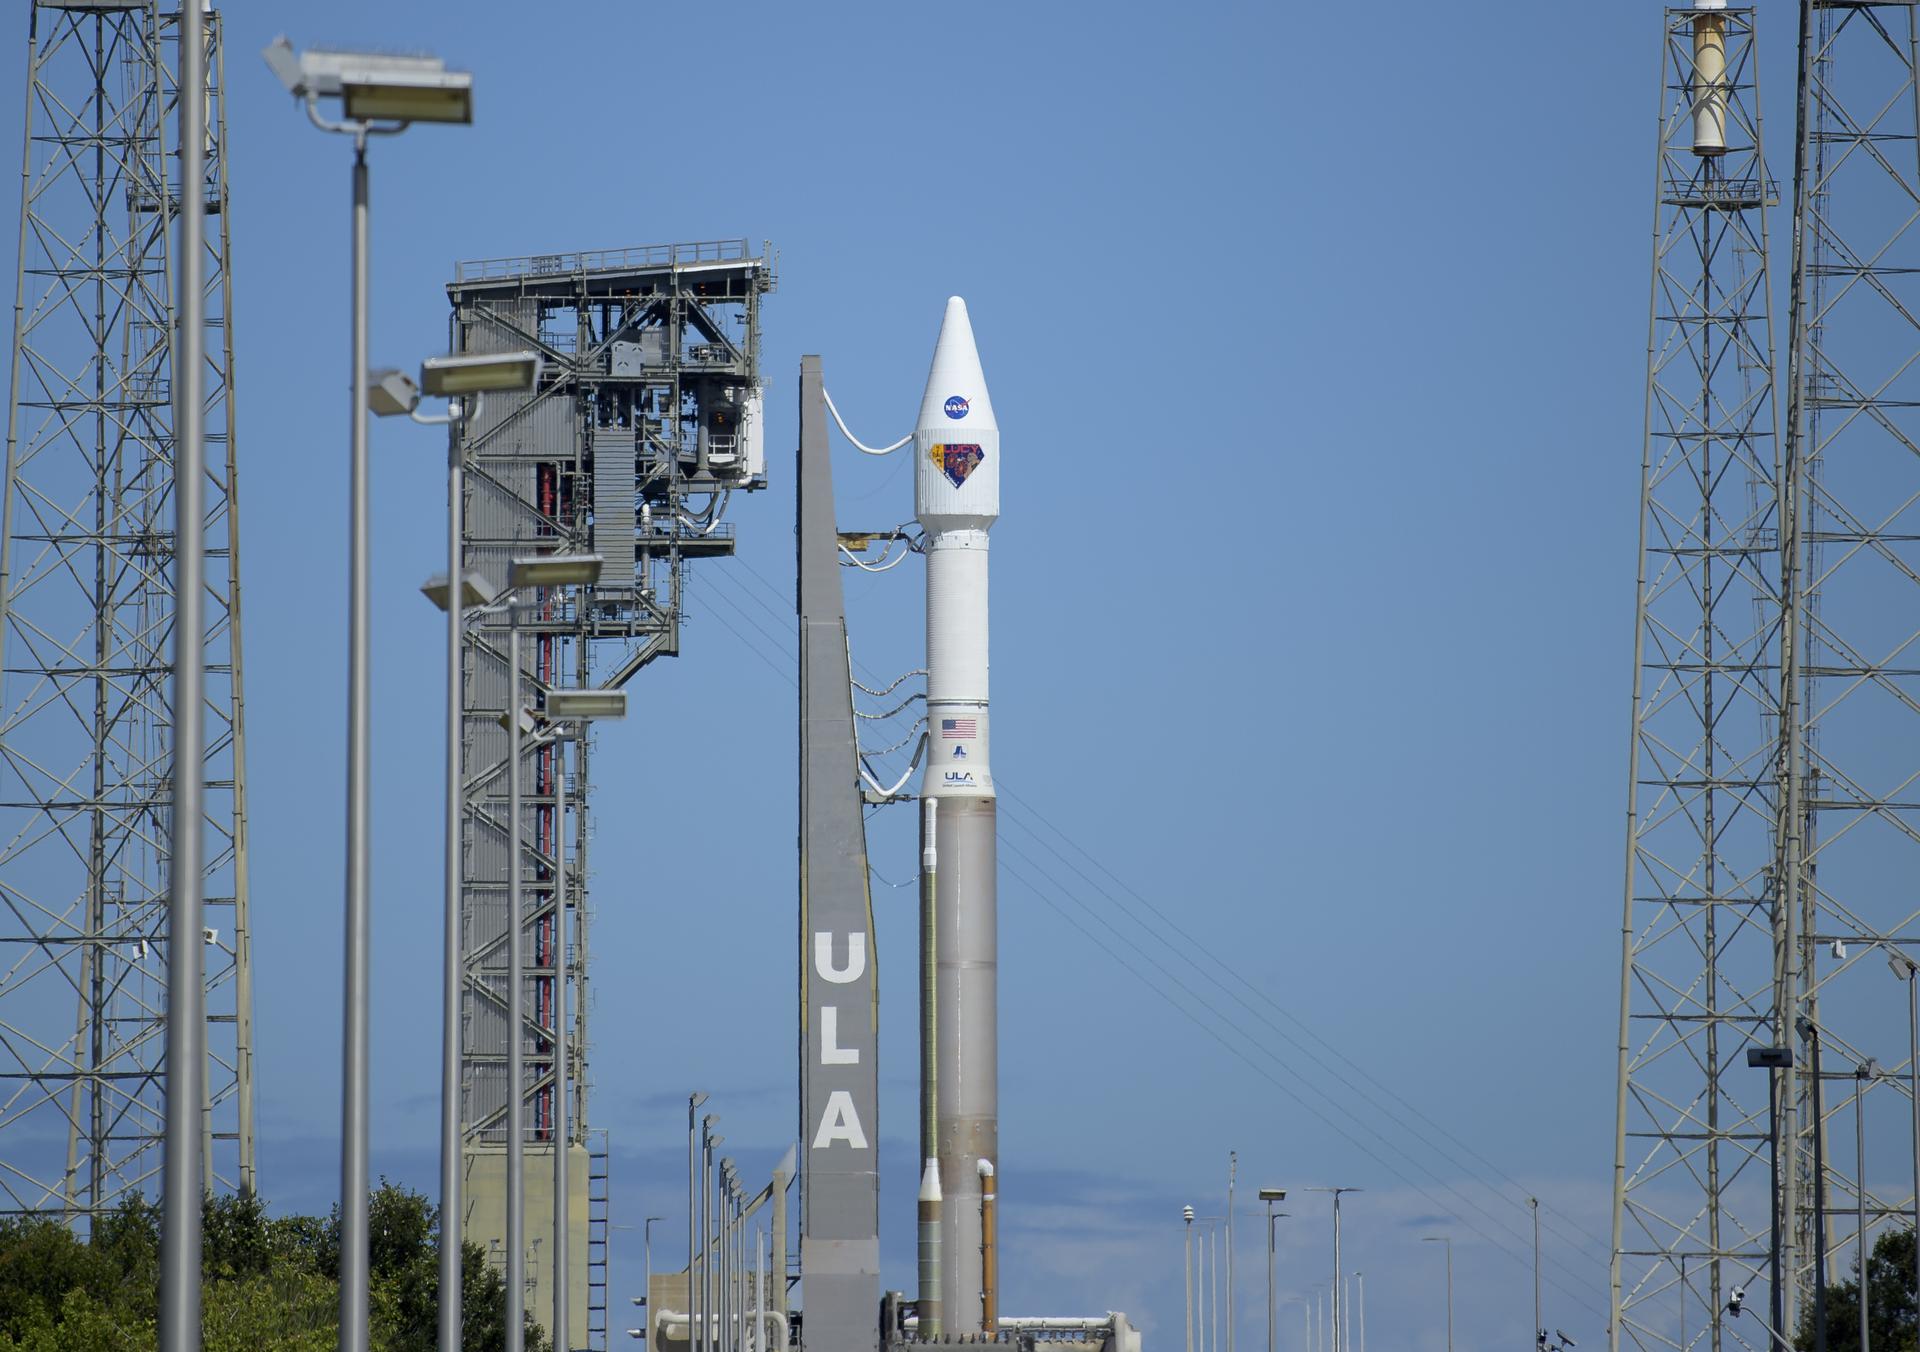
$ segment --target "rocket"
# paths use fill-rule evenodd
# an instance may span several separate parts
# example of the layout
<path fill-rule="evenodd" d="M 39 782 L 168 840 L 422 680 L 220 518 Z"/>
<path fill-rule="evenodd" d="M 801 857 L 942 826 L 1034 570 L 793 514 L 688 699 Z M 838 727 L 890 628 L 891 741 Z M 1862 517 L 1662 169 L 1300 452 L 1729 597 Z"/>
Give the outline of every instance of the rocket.
<path fill-rule="evenodd" d="M 981 1162 L 997 1165 L 997 994 L 996 801 L 990 764 L 988 534 L 999 513 L 999 433 L 964 299 L 948 299 L 914 433 L 916 516 L 925 536 L 928 750 L 923 781 L 923 859 L 931 876 L 933 933 L 922 939 L 933 951 L 933 1015 L 937 1068 L 930 1080 L 935 1159 L 927 1162 L 939 1202 L 939 1269 L 947 1335 L 955 1336 L 982 1328 L 984 1288 L 981 1212 Z"/>

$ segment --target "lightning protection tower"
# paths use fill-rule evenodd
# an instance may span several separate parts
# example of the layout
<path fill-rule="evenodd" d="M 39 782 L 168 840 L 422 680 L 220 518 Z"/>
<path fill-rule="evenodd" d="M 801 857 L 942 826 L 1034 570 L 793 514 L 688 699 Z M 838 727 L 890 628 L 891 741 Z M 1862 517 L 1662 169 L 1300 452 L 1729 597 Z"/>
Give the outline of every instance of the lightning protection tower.
<path fill-rule="evenodd" d="M 1766 209 L 1774 194 L 1765 174 L 1756 73 L 1753 9 L 1699 7 L 1666 10 L 1646 395 L 1620 1020 L 1611 1286 L 1613 1347 L 1674 1348 L 1678 1319 L 1719 1352 L 1721 1311 L 1732 1288 L 1764 1280 L 1769 1249 L 1767 1080 L 1746 1065 L 1744 1050 L 1774 1040 L 1773 846 L 1779 611 L 1775 428 Z"/>
<path fill-rule="evenodd" d="M 1783 518 L 1786 630 L 1783 644 L 1780 863 L 1785 918 L 1784 979 L 1794 1005 L 1781 1040 L 1796 1052 L 1786 1104 L 1792 1146 L 1782 1184 L 1796 1299 L 1811 1300 L 1816 1266 L 1824 1253 L 1831 1277 L 1844 1274 L 1887 1222 L 1911 1213 L 1904 1169 L 1874 1166 L 1882 1185 L 1860 1198 L 1852 1101 L 1859 1094 L 1865 1135 L 1882 1160 L 1904 1154 L 1911 1128 L 1904 988 L 1920 938 L 1920 757 L 1920 396 L 1920 89 L 1916 85 L 1916 14 L 1910 4 L 1802 0 Z M 1855 1073 L 1876 1060 L 1894 1076 Z"/>
<path fill-rule="evenodd" d="M 0 565 L 0 1130 L 8 1144 L 0 1171 L 0 1210 L 96 1218 L 137 1193 L 157 1193 L 162 1159 L 172 744 L 174 416 L 169 344 L 175 316 L 170 257 L 182 191 L 202 194 L 214 222 L 207 245 L 207 668 L 205 989 L 171 1007 L 201 1012 L 209 1027 L 204 1143 L 208 1186 L 254 1188 L 246 821 L 231 313 L 221 23 L 208 13 L 206 181 L 182 185 L 177 144 L 178 14 L 139 0 L 37 3 L 27 11 L 30 39 Z"/>

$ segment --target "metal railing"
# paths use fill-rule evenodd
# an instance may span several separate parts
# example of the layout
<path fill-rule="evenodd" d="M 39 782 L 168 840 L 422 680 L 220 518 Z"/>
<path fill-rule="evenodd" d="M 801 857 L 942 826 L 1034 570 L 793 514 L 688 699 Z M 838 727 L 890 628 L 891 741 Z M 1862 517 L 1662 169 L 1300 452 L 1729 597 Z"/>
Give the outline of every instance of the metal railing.
<path fill-rule="evenodd" d="M 748 240 L 742 239 L 636 246 L 619 249 L 569 252 L 463 261 L 455 264 L 456 282 L 502 280 L 525 276 L 550 276 L 592 272 L 661 268 L 720 262 L 744 262 L 753 259 Z"/>

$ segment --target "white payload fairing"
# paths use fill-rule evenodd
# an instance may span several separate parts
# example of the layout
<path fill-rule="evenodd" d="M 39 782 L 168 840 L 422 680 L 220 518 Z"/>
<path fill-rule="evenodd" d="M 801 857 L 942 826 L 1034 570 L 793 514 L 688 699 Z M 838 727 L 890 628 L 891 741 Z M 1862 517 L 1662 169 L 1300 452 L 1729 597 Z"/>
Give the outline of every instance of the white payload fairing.
<path fill-rule="evenodd" d="M 965 303 L 955 296 L 948 300 L 914 434 L 916 515 L 925 535 L 928 755 L 921 793 L 935 805 L 923 818 L 923 852 L 937 840 L 935 883 L 936 1138 L 940 1192 L 940 1268 L 948 1334 L 979 1330 L 983 1283 L 979 1164 L 997 1161 L 997 939 L 995 792 L 990 764 L 988 532 L 999 514 L 1000 437 Z"/>

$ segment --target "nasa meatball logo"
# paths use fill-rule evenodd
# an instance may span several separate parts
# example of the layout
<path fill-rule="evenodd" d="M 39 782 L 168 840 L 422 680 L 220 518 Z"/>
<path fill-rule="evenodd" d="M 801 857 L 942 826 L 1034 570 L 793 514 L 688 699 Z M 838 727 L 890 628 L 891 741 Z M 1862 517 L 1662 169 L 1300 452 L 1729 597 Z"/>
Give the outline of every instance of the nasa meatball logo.
<path fill-rule="evenodd" d="M 944 405 L 944 413 L 951 419 L 958 420 L 966 417 L 970 407 L 969 401 L 961 396 L 956 395 L 948 397 Z"/>

